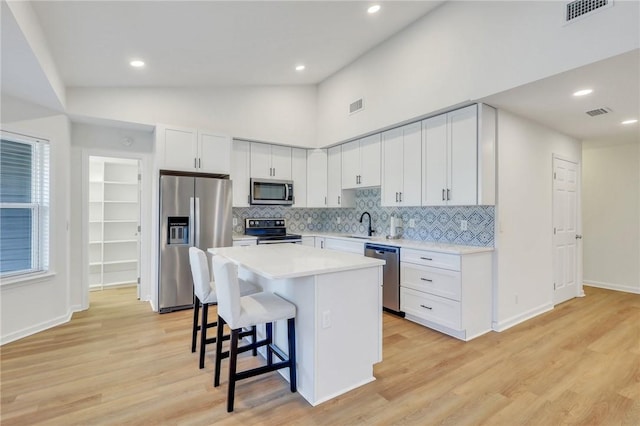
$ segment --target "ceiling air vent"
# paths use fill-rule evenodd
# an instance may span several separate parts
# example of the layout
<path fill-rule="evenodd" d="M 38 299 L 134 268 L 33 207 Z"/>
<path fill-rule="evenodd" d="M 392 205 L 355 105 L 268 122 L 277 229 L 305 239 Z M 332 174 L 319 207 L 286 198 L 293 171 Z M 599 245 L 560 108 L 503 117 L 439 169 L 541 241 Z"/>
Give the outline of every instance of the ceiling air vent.
<path fill-rule="evenodd" d="M 349 114 L 353 114 L 360 111 L 364 109 L 364 105 L 362 97 L 349 105 Z"/>
<path fill-rule="evenodd" d="M 613 5 L 613 0 L 576 0 L 566 4 L 565 20 L 567 23 L 572 21 L 578 18 L 592 13 L 603 8 L 610 7 Z"/>
<path fill-rule="evenodd" d="M 604 108 L 599 108 L 588 111 L 585 113 L 592 117 L 602 115 L 611 112 L 611 109 L 607 107 L 602 107 Z"/>

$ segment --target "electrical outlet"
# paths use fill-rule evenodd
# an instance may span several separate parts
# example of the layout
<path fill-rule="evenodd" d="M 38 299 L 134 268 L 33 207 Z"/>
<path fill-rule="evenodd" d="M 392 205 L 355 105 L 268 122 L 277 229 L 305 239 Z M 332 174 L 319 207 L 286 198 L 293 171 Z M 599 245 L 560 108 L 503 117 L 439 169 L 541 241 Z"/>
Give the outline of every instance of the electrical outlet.
<path fill-rule="evenodd" d="M 331 311 L 329 310 L 322 312 L 322 327 L 326 329 L 331 327 Z"/>
<path fill-rule="evenodd" d="M 460 228 L 462 231 L 466 231 L 468 228 L 468 224 L 467 220 L 461 220 L 460 224 Z"/>
<path fill-rule="evenodd" d="M 312 223 L 312 219 L 313 218 L 309 217 L 307 219 L 307 224 L 311 224 Z"/>
<path fill-rule="evenodd" d="M 238 222 L 237 218 L 235 216 L 233 219 L 233 226 L 237 226 Z"/>
<path fill-rule="evenodd" d="M 415 219 L 411 218 L 409 221 L 409 227 L 411 228 L 415 228 L 416 224 Z"/>

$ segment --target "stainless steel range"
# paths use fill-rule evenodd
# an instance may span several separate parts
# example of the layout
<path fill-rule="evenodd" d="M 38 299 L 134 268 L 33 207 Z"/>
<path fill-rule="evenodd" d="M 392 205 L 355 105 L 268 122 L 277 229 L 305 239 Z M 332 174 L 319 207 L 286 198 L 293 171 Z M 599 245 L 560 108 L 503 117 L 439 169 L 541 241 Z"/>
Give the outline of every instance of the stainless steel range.
<path fill-rule="evenodd" d="M 257 236 L 257 244 L 299 243 L 303 242 L 302 241 L 301 235 L 287 233 L 286 228 L 286 221 L 282 218 L 247 218 L 245 221 L 245 235 Z"/>

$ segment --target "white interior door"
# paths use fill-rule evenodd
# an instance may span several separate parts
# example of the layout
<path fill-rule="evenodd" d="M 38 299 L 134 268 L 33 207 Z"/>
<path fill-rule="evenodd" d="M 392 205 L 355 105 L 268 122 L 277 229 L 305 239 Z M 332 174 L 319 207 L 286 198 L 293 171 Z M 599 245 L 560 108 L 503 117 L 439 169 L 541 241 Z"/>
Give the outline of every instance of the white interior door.
<path fill-rule="evenodd" d="M 577 234 L 578 212 L 578 164 L 554 157 L 553 162 L 553 224 L 554 228 L 553 243 L 554 265 L 554 304 L 558 304 L 577 296 L 579 286 L 577 280 L 578 273 L 577 269 L 578 263 L 577 237 L 582 238 Z"/>

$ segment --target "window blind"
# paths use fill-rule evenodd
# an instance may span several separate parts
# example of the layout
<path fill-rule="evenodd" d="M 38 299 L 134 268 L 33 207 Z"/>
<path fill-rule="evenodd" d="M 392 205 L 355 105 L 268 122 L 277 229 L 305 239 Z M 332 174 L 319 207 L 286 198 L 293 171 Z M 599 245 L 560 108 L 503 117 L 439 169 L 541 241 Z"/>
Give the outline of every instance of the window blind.
<path fill-rule="evenodd" d="M 4 276 L 40 272 L 48 270 L 49 264 L 49 183 L 50 170 L 49 145 L 47 141 L 27 137 L 3 131 L 0 143 L 0 275 Z"/>

